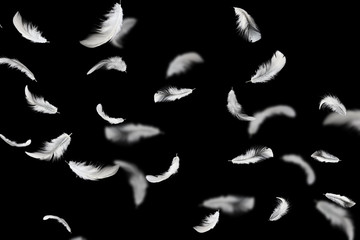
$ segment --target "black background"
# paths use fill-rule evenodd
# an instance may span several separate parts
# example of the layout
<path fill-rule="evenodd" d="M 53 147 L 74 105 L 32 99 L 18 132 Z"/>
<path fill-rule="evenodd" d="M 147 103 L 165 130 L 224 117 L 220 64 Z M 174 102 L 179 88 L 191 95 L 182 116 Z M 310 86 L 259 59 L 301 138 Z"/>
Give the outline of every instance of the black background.
<path fill-rule="evenodd" d="M 348 109 L 360 108 L 358 97 L 358 44 L 356 6 L 345 1 L 320 4 L 306 1 L 281 3 L 252 1 L 121 1 L 125 17 L 134 17 L 139 21 L 127 37 L 124 49 L 115 48 L 109 43 L 93 49 L 82 46 L 79 42 L 87 36 L 116 1 L 0 1 L 0 56 L 18 59 L 34 73 L 37 82 L 32 81 L 19 71 L 10 69 L 5 65 L 0 65 L 1 116 L 0 133 L 17 142 L 24 142 L 31 137 L 32 143 L 25 151 L 36 151 L 42 143 L 65 133 L 73 133 L 71 143 L 62 160 L 55 162 L 45 162 L 28 157 L 22 148 L 14 148 L 0 141 L 1 164 L 2 234 L 12 239 L 28 238 L 41 239 L 67 239 L 81 235 L 89 239 L 136 239 L 142 237 L 165 239 L 177 238 L 194 239 L 258 239 L 269 238 L 346 239 L 345 235 L 331 225 L 315 208 L 315 200 L 325 199 L 323 193 L 330 192 L 345 195 L 357 202 L 358 184 L 358 149 L 360 136 L 356 133 L 340 128 L 322 126 L 322 121 L 329 111 L 317 109 L 321 98 L 327 92 L 336 95 Z M 144 203 L 136 209 L 125 171 L 121 170 L 113 177 L 95 182 L 79 179 L 71 171 L 65 161 L 74 160 L 108 165 L 116 158 L 134 163 L 146 174 L 155 174 L 166 171 L 176 153 L 180 156 L 180 172 L 160 184 L 150 184 Z M 119 147 L 108 142 L 104 136 L 105 121 L 97 115 L 95 108 L 98 103 L 103 103 L 105 112 L 112 116 L 125 118 L 127 122 L 158 126 L 165 134 L 141 142 L 129 147 Z M 192 228 L 213 211 L 198 207 L 207 198 L 229 194 L 255 196 L 255 208 L 244 216 L 232 217 L 221 214 L 218 225 L 207 233 L 199 234 Z M 273 105 L 284 104 L 292 106 L 297 112 L 297 118 L 275 117 L 266 121 L 254 137 L 249 138 L 247 132 L 248 123 L 235 119 L 226 109 L 227 95 L 232 86 L 245 112 L 249 115 Z M 260 64 L 270 59 L 277 49 L 287 57 L 287 64 L 275 79 L 265 84 L 246 84 Z M 165 79 L 167 65 L 176 55 L 195 50 L 205 59 L 204 64 L 198 65 L 183 75 Z M 238 34 L 233 6 L 243 8 L 254 18 L 262 34 L 262 40 L 250 44 Z M 255 165 L 233 165 L 227 161 L 243 153 L 251 147 L 260 145 L 271 147 L 275 157 Z M 27 20 L 36 25 L 50 44 L 36 44 L 22 38 L 13 25 L 12 18 L 17 11 Z M 166 103 L 153 103 L 153 95 L 158 89 L 170 85 L 187 88 L 196 88 L 192 94 L 178 101 Z M 32 92 L 42 96 L 58 108 L 60 114 L 51 115 L 34 112 L 28 106 L 23 94 L 26 84 Z M 288 153 L 299 154 L 315 169 L 317 179 L 311 187 L 306 184 L 304 171 L 297 166 L 280 161 L 280 156 Z M 128 67 L 126 72 L 98 70 L 87 77 L 86 72 L 99 61 L 112 56 L 122 56 Z M 269 222 L 268 218 L 276 205 L 276 196 L 287 198 L 291 205 L 290 212 L 277 222 Z M 338 164 L 324 164 L 311 159 L 310 155 L 322 148 L 343 160 Z M 74 232 L 70 234 L 56 221 L 43 221 L 42 217 L 48 214 L 58 215 L 68 222 Z M 356 204 L 350 211 L 356 226 L 360 220 Z"/>

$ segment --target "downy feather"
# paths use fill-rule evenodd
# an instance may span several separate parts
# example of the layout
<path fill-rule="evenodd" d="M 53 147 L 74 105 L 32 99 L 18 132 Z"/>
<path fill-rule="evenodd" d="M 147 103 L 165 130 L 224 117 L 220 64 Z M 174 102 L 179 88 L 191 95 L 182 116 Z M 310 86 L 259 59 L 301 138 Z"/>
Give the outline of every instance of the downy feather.
<path fill-rule="evenodd" d="M 205 217 L 202 221 L 200 225 L 192 227 L 197 231 L 197 232 L 202 233 L 206 232 L 210 230 L 215 227 L 219 220 L 219 210 L 214 213 L 215 214 L 210 214 L 210 215 Z"/>
<path fill-rule="evenodd" d="M 185 73 L 191 69 L 194 65 L 195 64 L 203 63 L 204 61 L 203 59 L 198 53 L 194 52 L 186 52 L 188 53 L 181 54 L 177 56 L 172 60 L 170 62 L 168 66 L 166 74 L 166 78 L 169 78 L 175 75 L 177 75 Z"/>
<path fill-rule="evenodd" d="M 324 96 L 320 102 L 319 107 L 319 109 L 327 107 L 328 108 L 335 112 L 336 112 L 341 115 L 346 115 L 346 109 L 345 107 L 336 96 L 328 95 L 326 96 Z"/>
<path fill-rule="evenodd" d="M 107 166 L 97 166 L 89 164 L 87 164 L 84 162 L 79 162 L 69 161 L 68 164 L 71 170 L 79 177 L 85 180 L 89 180 L 96 181 L 100 179 L 102 179 L 110 177 L 116 174 L 120 166 L 115 161 L 113 165 Z"/>
<path fill-rule="evenodd" d="M 261 147 L 257 148 L 252 148 L 248 150 L 245 154 L 241 155 L 238 156 L 231 160 L 228 160 L 235 164 L 245 164 L 254 163 L 273 157 L 273 153 L 271 149 L 266 147 Z"/>
<path fill-rule="evenodd" d="M 71 134 L 69 134 L 63 133 L 63 134 L 56 138 L 51 140 L 51 142 L 45 142 L 43 148 L 37 152 L 24 152 L 30 157 L 42 160 L 49 160 L 47 161 L 60 159 L 61 157 L 65 152 L 69 145 L 71 141 Z"/>
<path fill-rule="evenodd" d="M 32 24 L 33 23 L 28 23 L 28 22 L 22 19 L 22 17 L 19 12 L 16 12 L 16 13 L 13 18 L 13 23 L 15 27 L 23 37 L 35 43 L 49 43 L 49 41 L 45 38 L 43 37 L 41 32 L 36 28 L 38 27 Z"/>
<path fill-rule="evenodd" d="M 85 39 L 79 42 L 83 45 L 89 48 L 94 48 L 104 44 L 111 40 L 121 29 L 123 20 L 123 11 L 121 5 L 117 2 L 113 7 L 111 11 L 105 15 L 105 20 L 101 23 L 99 28 L 95 30 L 97 31 L 96 32 L 90 35 Z"/>
<path fill-rule="evenodd" d="M 324 194 L 327 198 L 341 206 L 345 208 L 349 208 L 353 207 L 356 203 L 352 200 L 345 196 L 343 196 L 336 194 L 331 193 L 327 193 L 325 194 Z"/>
<path fill-rule="evenodd" d="M 212 198 L 205 200 L 201 203 L 201 206 L 211 209 L 216 210 L 221 210 L 221 212 L 230 215 L 240 214 L 245 213 L 253 209 L 255 204 L 255 198 L 253 197 L 249 197 L 232 195 L 228 195 L 226 196 L 221 196 Z"/>
<path fill-rule="evenodd" d="M 45 101 L 43 97 L 40 97 L 33 94 L 28 90 L 28 86 L 26 84 L 25 91 L 25 96 L 27 101 L 34 111 L 40 112 L 43 113 L 51 114 L 60 113 L 57 111 L 57 107 L 56 107 L 48 102 L 49 101 Z"/>
<path fill-rule="evenodd" d="M 313 169 L 301 156 L 294 154 L 286 154 L 288 155 L 284 155 L 280 158 L 284 161 L 289 163 L 293 163 L 299 166 L 305 171 L 307 178 L 306 180 L 308 185 L 312 185 L 315 181 L 316 177 L 315 173 Z"/>
<path fill-rule="evenodd" d="M 327 117 L 324 119 L 323 124 L 325 126 L 343 126 L 360 133 L 360 110 L 348 110 L 345 116 L 339 114 L 334 112 L 329 113 Z"/>
<path fill-rule="evenodd" d="M 285 199 L 280 197 L 276 197 L 278 202 L 278 204 L 276 208 L 274 210 L 269 219 L 269 221 L 274 221 L 278 220 L 286 214 L 287 214 L 289 208 L 289 204 Z"/>
<path fill-rule="evenodd" d="M 180 160 L 178 156 L 176 155 L 173 159 L 171 165 L 167 171 L 159 175 L 146 175 L 146 179 L 150 182 L 153 183 L 157 183 L 163 181 L 167 179 L 172 175 L 176 173 L 177 173 L 179 166 L 179 162 Z"/>
<path fill-rule="evenodd" d="M 125 119 L 121 118 L 113 118 L 108 116 L 103 110 L 103 108 L 101 104 L 99 104 L 96 106 L 96 110 L 100 117 L 112 124 L 118 124 L 124 122 Z"/>
<path fill-rule="evenodd" d="M 239 32 L 240 32 L 244 39 L 248 40 L 250 42 L 255 42 L 261 39 L 261 34 L 254 20 L 245 10 L 240 8 L 234 7 L 234 10 L 237 17 L 237 28 Z"/>
<path fill-rule="evenodd" d="M 0 58 L 0 65 L 2 64 L 6 64 L 11 68 L 15 68 L 26 74 L 30 79 L 36 81 L 36 80 L 33 73 L 29 70 L 26 66 L 16 59 L 12 59 L 4 57 L 2 58 Z"/>
<path fill-rule="evenodd" d="M 255 74 L 255 75 L 252 76 L 250 81 L 247 82 L 258 83 L 264 83 L 274 78 L 285 65 L 286 61 L 286 57 L 279 51 L 276 51 L 275 53 L 269 61 L 260 65 L 258 69 Z"/>
<path fill-rule="evenodd" d="M 30 145 L 31 143 L 31 139 L 30 139 L 23 143 L 18 143 L 14 141 L 10 140 L 4 136 L 5 135 L 0 134 L 0 138 L 9 145 L 15 147 L 25 147 Z"/>
<path fill-rule="evenodd" d="M 178 99 L 182 98 L 190 94 L 191 94 L 194 89 L 183 88 L 179 89 L 171 86 L 164 89 L 157 91 L 154 95 L 154 102 L 165 102 L 174 101 Z"/>
<path fill-rule="evenodd" d="M 332 163 L 336 163 L 342 160 L 333 155 L 322 150 L 317 150 L 319 151 L 316 151 L 310 156 L 314 159 L 320 162 Z"/>
<path fill-rule="evenodd" d="M 105 68 L 106 70 L 110 70 L 112 69 L 123 72 L 126 72 L 127 65 L 126 64 L 122 59 L 121 57 L 113 57 L 106 59 L 102 60 L 90 69 L 87 73 L 87 76 L 96 70 L 97 70 L 101 68 Z"/>
<path fill-rule="evenodd" d="M 71 233 L 71 229 L 69 225 L 64 219 L 57 216 L 51 215 L 45 215 L 43 218 L 43 220 L 53 219 L 58 221 L 60 223 L 67 229 L 67 231 Z"/>
<path fill-rule="evenodd" d="M 231 89 L 228 94 L 227 103 L 227 107 L 229 112 L 234 116 L 240 120 L 248 121 L 252 121 L 256 119 L 255 118 L 251 116 L 249 116 L 243 113 L 243 111 L 242 107 L 238 102 L 235 93 L 233 89 Z"/>
<path fill-rule="evenodd" d="M 119 48 L 123 48 L 124 46 L 124 40 L 131 30 L 136 24 L 137 23 L 137 19 L 135 18 L 124 18 L 123 21 L 121 29 L 114 37 L 111 41 L 111 44 L 116 47 Z"/>

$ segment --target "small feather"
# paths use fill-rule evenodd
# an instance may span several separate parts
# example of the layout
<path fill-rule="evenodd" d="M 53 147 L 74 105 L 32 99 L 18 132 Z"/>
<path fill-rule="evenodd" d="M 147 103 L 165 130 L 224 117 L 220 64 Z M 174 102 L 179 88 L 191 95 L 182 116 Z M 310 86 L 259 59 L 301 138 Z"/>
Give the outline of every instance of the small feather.
<path fill-rule="evenodd" d="M 107 69 L 105 70 L 110 70 L 112 69 L 123 72 L 126 72 L 127 66 L 125 62 L 123 61 L 121 57 L 113 57 L 106 59 L 102 60 L 90 69 L 87 73 L 87 76 L 96 70 L 103 68 Z"/>
<path fill-rule="evenodd" d="M 71 229 L 69 225 L 64 219 L 57 216 L 51 215 L 45 215 L 43 218 L 43 220 L 53 219 L 58 221 L 60 223 L 67 229 L 67 231 L 71 233 Z"/>
<path fill-rule="evenodd" d="M 89 164 L 87 164 L 83 162 L 79 162 L 69 161 L 68 164 L 71 170 L 79 177 L 85 180 L 89 180 L 96 181 L 100 179 L 102 179 L 110 177 L 116 174 L 120 166 L 120 165 L 115 162 L 114 161 L 114 165 L 106 166 L 97 166 Z"/>
<path fill-rule="evenodd" d="M 343 196 L 336 194 L 330 193 L 326 193 L 325 196 L 332 201 L 345 208 L 349 208 L 353 207 L 356 203 L 352 200 L 345 196 Z"/>
<path fill-rule="evenodd" d="M 271 149 L 266 147 L 261 147 L 257 148 L 252 148 L 248 150 L 245 154 L 237 156 L 237 157 L 231 160 L 228 160 L 235 164 L 245 164 L 254 163 L 273 157 L 273 153 Z"/>
<path fill-rule="evenodd" d="M 319 151 L 315 151 L 311 156 L 313 158 L 318 161 L 322 162 L 331 163 L 336 163 L 340 161 L 340 159 L 335 156 L 331 155 L 331 154 L 326 152 L 322 150 L 317 150 Z"/>
<path fill-rule="evenodd" d="M 197 232 L 202 233 L 206 232 L 210 230 L 215 227 L 219 220 L 219 210 L 214 213 L 215 214 L 210 214 L 210 215 L 205 217 L 200 225 L 192 227 L 197 231 Z"/>
<path fill-rule="evenodd" d="M 16 12 L 16 13 L 13 18 L 13 23 L 15 27 L 23 37 L 35 43 L 49 43 L 49 41 L 45 38 L 43 37 L 41 32 L 37 29 L 37 26 L 32 25 L 34 24 L 29 23 L 23 19 L 19 12 Z"/>
<path fill-rule="evenodd" d="M 101 104 L 98 104 L 96 107 L 97 112 L 101 118 L 102 117 L 105 120 L 112 124 L 118 124 L 124 122 L 125 119 L 121 118 L 113 118 L 108 116 L 103 110 L 103 108 Z"/>
<path fill-rule="evenodd" d="M 176 173 L 177 173 L 179 166 L 179 160 L 180 160 L 178 156 L 176 155 L 173 159 L 170 168 L 165 172 L 159 175 L 153 176 L 155 175 L 146 175 L 146 179 L 150 182 L 153 183 L 157 183 L 163 181 L 167 179 L 172 175 Z"/>
<path fill-rule="evenodd" d="M 40 97 L 33 94 L 28 90 L 28 86 L 26 84 L 25 91 L 25 96 L 27 101 L 34 111 L 40 112 L 43 113 L 51 114 L 60 113 L 57 111 L 57 107 L 56 107 L 48 102 L 49 101 L 45 101 L 43 97 Z"/>
<path fill-rule="evenodd" d="M 237 28 L 238 30 L 244 38 L 250 42 L 255 42 L 261 39 L 261 34 L 254 20 L 245 10 L 240 8 L 234 7 L 235 14 L 237 17 Z"/>
<path fill-rule="evenodd" d="M 25 147 L 30 145 L 31 143 L 31 139 L 28 140 L 24 143 L 18 143 L 14 141 L 7 139 L 4 135 L 0 134 L 0 138 L 9 145 L 15 147 Z"/>
<path fill-rule="evenodd" d="M 315 173 L 313 169 L 301 156 L 294 154 L 286 154 L 288 155 L 284 155 L 280 158 L 284 161 L 289 163 L 293 163 L 299 166 L 305 171 L 307 178 L 307 183 L 308 185 L 312 185 L 315 181 L 316 177 Z"/>
<path fill-rule="evenodd" d="M 346 116 L 346 109 L 345 107 L 336 96 L 328 95 L 326 96 L 324 96 L 320 102 L 319 109 L 327 107 L 328 108 L 335 112 L 340 113 L 338 114 Z"/>
<path fill-rule="evenodd" d="M 169 78 L 175 75 L 177 75 L 185 73 L 191 69 L 195 64 L 203 63 L 204 61 L 203 59 L 198 53 L 194 52 L 188 52 L 177 56 L 172 60 L 171 60 L 167 69 L 166 76 L 166 78 Z"/>
<path fill-rule="evenodd" d="M 238 102 L 235 93 L 233 89 L 231 89 L 228 94 L 227 103 L 227 107 L 229 112 L 234 116 L 240 120 L 248 121 L 252 121 L 256 119 L 255 118 L 251 116 L 249 116 L 243 113 L 242 107 Z"/>
<path fill-rule="evenodd" d="M 285 199 L 280 197 L 276 197 L 278 202 L 278 204 L 276 208 L 274 210 L 269 219 L 269 221 L 274 221 L 278 220 L 282 217 L 287 213 L 289 208 L 289 204 Z"/>
<path fill-rule="evenodd" d="M 137 23 L 137 19 L 135 18 L 124 18 L 123 21 L 121 29 L 111 41 L 112 45 L 119 48 L 123 48 L 124 42 L 124 40 L 126 37 L 136 24 Z"/>
<path fill-rule="evenodd" d="M 230 215 L 240 214 L 245 213 L 253 209 L 255 204 L 255 198 L 253 197 L 249 197 L 233 195 L 228 195 L 226 196 L 221 196 L 212 198 L 205 200 L 201 203 L 201 206 L 211 209 L 216 210 L 220 209 L 223 213 Z"/>
<path fill-rule="evenodd" d="M 10 68 L 14 68 L 19 70 L 24 73 L 32 80 L 36 81 L 36 80 L 33 73 L 29 70 L 26 66 L 16 59 L 12 59 L 4 57 L 2 58 L 0 58 L 0 65 L 3 64 L 7 64 Z"/>
<path fill-rule="evenodd" d="M 178 99 L 182 98 L 190 94 L 191 94 L 194 89 L 183 88 L 179 89 L 175 87 L 170 86 L 162 90 L 157 91 L 154 95 L 154 102 L 165 102 L 174 101 Z"/>

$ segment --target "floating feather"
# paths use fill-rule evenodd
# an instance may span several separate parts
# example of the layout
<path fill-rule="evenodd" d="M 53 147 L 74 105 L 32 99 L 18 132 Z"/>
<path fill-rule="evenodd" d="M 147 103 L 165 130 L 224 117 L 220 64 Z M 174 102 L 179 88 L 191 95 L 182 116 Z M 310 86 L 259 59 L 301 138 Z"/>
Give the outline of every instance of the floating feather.
<path fill-rule="evenodd" d="M 332 201 L 345 208 L 349 208 L 353 207 L 356 203 L 352 200 L 345 196 L 343 196 L 336 194 L 330 193 L 326 193 L 325 196 Z"/>
<path fill-rule="evenodd" d="M 40 97 L 33 94 L 28 90 L 28 86 L 26 84 L 25 91 L 25 96 L 27 101 L 34 111 L 40 112 L 43 113 L 51 114 L 60 113 L 57 111 L 57 107 L 56 107 L 48 102 L 49 101 L 45 101 L 43 97 Z"/>
<path fill-rule="evenodd" d="M 234 7 L 234 10 L 237 17 L 237 28 L 238 30 L 244 38 L 250 42 L 255 42 L 261 39 L 261 34 L 254 20 L 245 10 L 240 8 Z"/>
<path fill-rule="evenodd" d="M 82 162 L 79 162 L 69 161 L 68 164 L 71 170 L 79 177 L 85 180 L 89 180 L 96 181 L 100 179 L 102 179 L 110 177 L 116 174 L 120 166 L 120 165 L 115 162 L 114 161 L 114 165 L 106 166 L 96 166 Z"/>
<path fill-rule="evenodd" d="M 49 43 L 49 41 L 45 38 L 43 37 L 41 32 L 37 29 L 37 26 L 32 25 L 34 24 L 29 23 L 23 19 L 19 12 L 16 12 L 16 13 L 13 18 L 13 23 L 15 27 L 23 37 L 35 43 Z"/>
<path fill-rule="evenodd" d="M 176 155 L 173 159 L 170 168 L 165 172 L 160 175 L 155 175 L 157 176 L 151 175 L 146 175 L 146 179 L 150 182 L 153 183 L 157 183 L 163 181 L 167 179 L 172 175 L 176 173 L 177 173 L 179 166 L 179 162 L 180 160 L 178 156 Z"/>
<path fill-rule="evenodd" d="M 30 79 L 36 81 L 36 80 L 33 73 L 29 70 L 26 66 L 16 59 L 12 59 L 4 57 L 2 58 L 0 58 L 0 65 L 2 64 L 6 64 L 11 68 L 15 68 L 26 74 Z"/>
<path fill-rule="evenodd" d="M 228 160 L 235 164 L 245 164 L 254 163 L 273 157 L 273 153 L 271 149 L 266 147 L 262 147 L 258 148 L 252 148 L 248 150 L 245 154 L 237 156 L 237 157 L 231 160 Z"/>
<path fill-rule="evenodd" d="M 253 197 L 249 197 L 232 195 L 228 195 L 226 196 L 221 196 L 212 198 L 205 200 L 201 203 L 201 206 L 215 210 L 221 209 L 220 210 L 224 213 L 230 215 L 240 214 L 245 213 L 253 209 L 255 204 L 255 198 Z"/>
<path fill-rule="evenodd" d="M 249 116 L 243 113 L 242 107 L 237 101 L 235 93 L 233 89 L 231 89 L 228 94 L 227 103 L 227 107 L 229 112 L 234 116 L 240 120 L 248 121 L 252 121 L 256 119 L 255 118 L 251 116 Z"/>
<path fill-rule="evenodd" d="M 274 221 L 278 220 L 282 217 L 287 213 L 289 208 L 289 204 L 285 199 L 280 197 L 276 197 L 278 202 L 278 204 L 276 208 L 274 210 L 269 219 L 269 221 Z"/>
<path fill-rule="evenodd" d="M 336 163 L 340 161 L 340 159 L 333 155 L 322 150 L 317 150 L 319 151 L 315 151 L 311 156 L 313 158 L 318 161 L 322 162 L 331 163 Z"/>
<path fill-rule="evenodd" d="M 319 109 L 327 107 L 328 108 L 335 112 L 340 113 L 338 114 L 346 116 L 346 109 L 345 107 L 336 96 L 328 95 L 326 96 L 324 96 L 320 102 Z"/>
<path fill-rule="evenodd" d="M 181 74 L 185 73 L 191 69 L 195 64 L 203 63 L 204 61 L 203 59 L 198 53 L 194 52 L 188 52 L 177 56 L 171 61 L 170 61 L 166 74 L 166 78 L 172 77 L 172 76 Z"/>
<path fill-rule="evenodd" d="M 219 220 L 219 210 L 214 213 L 215 214 L 210 214 L 210 215 L 205 217 L 200 225 L 193 227 L 197 232 L 202 233 L 206 232 L 210 230 L 215 227 Z"/>
<path fill-rule="evenodd" d="M 97 70 L 101 68 L 105 68 L 106 70 L 110 70 L 112 69 L 123 72 L 126 72 L 127 66 L 125 62 L 123 61 L 121 57 L 113 57 L 106 59 L 102 60 L 90 69 L 87 73 L 87 76 L 96 70 Z"/>
<path fill-rule="evenodd" d="M 307 177 L 307 181 L 306 179 L 308 185 L 312 185 L 315 181 L 316 177 L 315 173 L 312 167 L 305 161 L 303 159 L 301 156 L 294 154 L 286 154 L 288 155 L 284 155 L 280 158 L 284 161 L 289 163 L 293 163 L 299 166 L 305 171 Z"/>
<path fill-rule="evenodd" d="M 165 102 L 174 101 L 178 99 L 182 98 L 190 94 L 191 94 L 194 89 L 183 88 L 179 89 L 171 86 L 164 89 L 157 91 L 154 95 L 154 102 Z"/>
<path fill-rule="evenodd" d="M 101 104 L 98 104 L 96 107 L 97 112 L 101 118 L 102 117 L 105 120 L 112 124 L 118 124 L 124 122 L 125 119 L 121 118 L 113 118 L 108 116 L 103 110 L 103 108 Z"/>
<path fill-rule="evenodd" d="M 124 46 L 124 40 L 131 30 L 136 25 L 137 21 L 137 19 L 135 18 L 124 18 L 123 21 L 121 29 L 111 41 L 112 45 L 119 48 L 123 48 Z"/>
<path fill-rule="evenodd" d="M 31 139 L 30 139 L 23 143 L 18 143 L 14 141 L 7 139 L 4 135 L 0 134 L 0 138 L 9 145 L 15 147 L 25 147 L 30 145 L 31 143 Z"/>
<path fill-rule="evenodd" d="M 329 114 L 328 115 L 324 120 L 323 123 L 324 126 L 344 126 L 348 128 L 356 131 L 360 133 L 360 110 L 351 110 L 347 111 L 346 116 L 340 115 L 337 113 L 333 112 Z"/>
<path fill-rule="evenodd" d="M 58 221 L 60 223 L 67 229 L 67 231 L 71 233 L 71 229 L 69 225 L 64 219 L 57 216 L 51 215 L 45 215 L 43 218 L 43 220 L 53 219 Z"/>

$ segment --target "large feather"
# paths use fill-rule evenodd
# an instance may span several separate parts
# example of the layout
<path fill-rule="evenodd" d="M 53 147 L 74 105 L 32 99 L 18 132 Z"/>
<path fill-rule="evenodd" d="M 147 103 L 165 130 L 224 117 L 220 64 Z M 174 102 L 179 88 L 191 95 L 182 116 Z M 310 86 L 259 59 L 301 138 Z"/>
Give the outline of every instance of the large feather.
<path fill-rule="evenodd" d="M 136 24 L 137 23 L 137 19 L 135 18 L 124 18 L 123 21 L 121 29 L 111 41 L 112 45 L 119 48 L 123 48 L 124 46 L 124 40 L 131 30 Z"/>
<path fill-rule="evenodd" d="M 356 131 L 360 133 L 360 110 L 348 110 L 346 114 L 346 116 L 340 115 L 337 113 L 333 112 L 328 114 L 328 116 L 324 119 L 323 124 L 325 126 L 344 126 L 348 128 Z"/>
<path fill-rule="evenodd" d="M 105 19 L 106 20 L 101 23 L 100 28 L 96 29 L 95 33 L 90 35 L 85 39 L 79 42 L 83 45 L 89 48 L 94 48 L 106 43 L 112 39 L 121 29 L 122 24 L 123 20 L 123 11 L 121 6 L 119 3 L 115 3 L 115 4 L 111 11 L 105 15 Z"/>
<path fill-rule="evenodd" d="M 85 180 L 89 180 L 96 181 L 100 179 L 102 179 L 110 177 L 116 174 L 120 166 L 115 162 L 114 161 L 114 165 L 106 166 L 97 166 L 89 164 L 87 164 L 84 162 L 79 162 L 69 161 L 68 164 L 71 170 L 79 177 Z"/>
<path fill-rule="evenodd" d="M 223 213 L 231 215 L 240 214 L 245 213 L 253 209 L 255 204 L 255 198 L 253 197 L 249 197 L 233 195 L 228 195 L 226 196 L 221 196 L 208 199 L 204 200 L 201 204 L 201 206 L 215 210 L 216 210 L 220 209 Z"/>
<path fill-rule="evenodd" d="M 64 153 L 68 147 L 71 141 L 71 134 L 69 135 L 65 133 L 63 133 L 63 134 L 56 138 L 51 140 L 51 142 L 45 142 L 43 148 L 37 152 L 24 152 L 30 157 L 42 160 L 56 160 L 60 158 Z"/>
<path fill-rule="evenodd" d="M 330 221 L 331 225 L 340 229 L 347 235 L 348 240 L 353 240 L 354 238 L 355 227 L 351 217 L 347 209 L 342 208 L 335 205 L 326 201 L 317 201 L 316 205 L 316 209 L 324 215 L 326 219 Z"/>
<path fill-rule="evenodd" d="M 157 91 L 154 95 L 154 102 L 165 102 L 174 101 L 178 99 L 182 98 L 190 94 L 191 94 L 194 89 L 183 88 L 179 89 L 171 86 L 164 89 Z"/>
<path fill-rule="evenodd" d="M 319 109 L 327 107 L 328 108 L 335 112 L 340 113 L 338 114 L 346 116 L 346 109 L 345 107 L 336 96 L 328 95 L 326 96 L 324 96 L 320 102 L 319 107 Z"/>
<path fill-rule="evenodd" d="M 28 90 L 28 86 L 26 84 L 25 91 L 25 96 L 27 101 L 34 111 L 40 112 L 43 113 L 51 114 L 60 113 L 57 111 L 57 107 L 56 107 L 48 102 L 49 101 L 45 101 L 43 97 L 40 97 L 33 94 Z"/>
<path fill-rule="evenodd" d="M 289 207 L 289 203 L 285 199 L 280 197 L 276 197 L 278 202 L 278 204 L 276 208 L 274 210 L 269 219 L 270 221 L 274 221 L 278 220 L 285 215 L 288 211 Z"/>
<path fill-rule="evenodd" d="M 343 196 L 336 194 L 330 193 L 326 193 L 325 196 L 332 201 L 345 208 L 349 208 L 353 207 L 356 203 L 352 200 L 345 196 Z"/>
<path fill-rule="evenodd" d="M 43 37 L 41 32 L 37 29 L 37 26 L 35 26 L 32 24 L 22 19 L 22 17 L 19 12 L 16 12 L 16 13 L 13 18 L 13 23 L 15 27 L 20 33 L 23 37 L 35 43 L 49 43 L 49 41 L 45 38 Z"/>
<path fill-rule="evenodd" d="M 87 73 L 87 76 L 96 70 L 97 70 L 101 68 L 106 68 L 104 69 L 109 70 L 113 69 L 119 71 L 126 72 L 127 65 L 126 64 L 122 59 L 121 57 L 113 57 L 106 59 L 102 60 L 90 69 Z"/>
<path fill-rule="evenodd" d="M 242 106 L 238 103 L 235 93 L 233 89 L 231 89 L 228 94 L 227 103 L 227 107 L 229 112 L 234 116 L 240 120 L 248 121 L 252 121 L 256 119 L 255 118 L 251 116 L 249 116 L 244 113 L 243 112 Z"/>
<path fill-rule="evenodd" d="M 43 220 L 53 219 L 58 221 L 60 223 L 67 229 L 67 231 L 71 233 L 71 229 L 69 225 L 64 219 L 57 216 L 51 215 L 45 215 L 43 218 Z"/>
<path fill-rule="evenodd" d="M 297 115 L 296 114 L 295 110 L 291 107 L 286 105 L 278 105 L 276 106 L 272 106 L 265 109 L 260 112 L 255 113 L 254 116 L 255 120 L 251 121 L 248 128 L 248 133 L 250 137 L 256 133 L 258 133 L 257 132 L 261 125 L 266 119 L 274 116 L 283 115 L 288 117 L 293 118 Z"/>
<path fill-rule="evenodd" d="M 315 173 L 313 169 L 301 156 L 294 154 L 286 154 L 288 155 L 284 155 L 280 158 L 284 161 L 289 163 L 293 163 L 299 166 L 305 171 L 307 177 L 307 181 L 306 179 L 308 185 L 312 185 L 315 181 L 316 177 Z"/>
<path fill-rule="evenodd" d="M 177 56 L 172 60 L 171 60 L 167 69 L 166 76 L 166 78 L 173 77 L 171 76 L 182 74 L 190 70 L 194 65 L 195 64 L 203 63 L 204 61 L 203 59 L 198 53 L 194 52 L 188 52 Z"/>
<path fill-rule="evenodd" d="M 197 232 L 202 233 L 206 232 L 210 230 L 215 227 L 219 220 L 219 210 L 214 213 L 215 214 L 210 214 L 210 215 L 205 217 L 202 221 L 200 225 L 192 227 L 197 231 Z"/>
<path fill-rule="evenodd" d="M 118 124 L 124 122 L 125 119 L 121 118 L 113 118 L 108 116 L 103 110 L 103 108 L 101 104 L 98 104 L 96 107 L 97 112 L 101 118 L 102 117 L 105 120 L 112 124 Z"/>
<path fill-rule="evenodd" d="M 255 74 L 255 75 L 252 76 L 250 81 L 247 82 L 258 83 L 263 83 L 268 81 L 274 78 L 285 65 L 286 61 L 286 57 L 279 51 L 276 51 L 275 53 L 269 61 L 260 65 L 258 69 Z"/>
<path fill-rule="evenodd" d="M 5 135 L 0 134 L 0 138 L 5 142 L 11 146 L 16 147 L 25 147 L 30 145 L 31 143 L 31 139 L 30 139 L 23 143 L 18 143 L 14 141 L 10 140 L 4 136 Z"/>
<path fill-rule="evenodd" d="M 30 79 L 36 81 L 36 80 L 33 73 L 29 70 L 26 66 L 16 59 L 12 59 L 4 57 L 2 58 L 0 58 L 0 65 L 2 64 L 6 64 L 11 68 L 15 68 L 26 74 Z"/>
<path fill-rule="evenodd" d="M 273 153 L 271 149 L 266 147 L 260 147 L 258 148 L 252 148 L 248 150 L 245 154 L 241 155 L 238 156 L 231 160 L 230 161 L 235 164 L 245 164 L 254 163 L 273 157 Z"/>
<path fill-rule="evenodd" d="M 180 160 L 178 156 L 176 155 L 173 159 L 171 165 L 167 171 L 159 175 L 146 175 L 146 179 L 150 182 L 153 183 L 157 183 L 163 181 L 167 179 L 172 175 L 176 173 L 177 173 L 179 166 L 179 162 Z"/>
<path fill-rule="evenodd" d="M 243 9 L 234 6 L 234 10 L 237 17 L 237 28 L 238 30 L 244 38 L 250 42 L 255 42 L 261 39 L 261 34 L 253 18 Z"/>
<path fill-rule="evenodd" d="M 319 151 L 315 151 L 311 156 L 313 158 L 318 161 L 328 163 L 336 163 L 342 160 L 335 156 L 322 150 L 317 150 Z"/>

